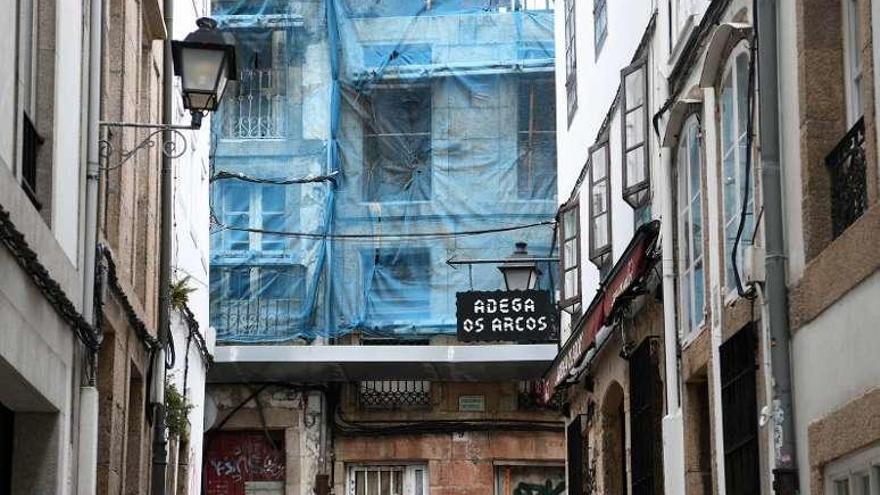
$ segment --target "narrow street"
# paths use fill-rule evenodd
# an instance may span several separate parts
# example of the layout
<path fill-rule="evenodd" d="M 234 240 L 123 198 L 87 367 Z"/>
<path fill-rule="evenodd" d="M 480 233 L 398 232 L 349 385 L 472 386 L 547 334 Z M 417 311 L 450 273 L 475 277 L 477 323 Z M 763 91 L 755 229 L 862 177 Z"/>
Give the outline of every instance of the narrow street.
<path fill-rule="evenodd" d="M 880 495 L 880 126 L 880 21 L 880 0 L 9 0 L 0 20 L 0 197 L 0 495 Z"/>

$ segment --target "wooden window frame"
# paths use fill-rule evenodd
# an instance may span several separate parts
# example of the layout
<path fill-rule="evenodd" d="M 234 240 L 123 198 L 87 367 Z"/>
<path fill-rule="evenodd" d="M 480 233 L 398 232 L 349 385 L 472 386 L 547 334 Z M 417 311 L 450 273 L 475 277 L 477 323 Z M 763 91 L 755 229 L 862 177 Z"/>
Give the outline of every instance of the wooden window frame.
<path fill-rule="evenodd" d="M 560 249 L 559 247 L 560 259 L 559 267 L 560 269 L 560 287 L 562 296 L 560 304 L 560 308 L 567 308 L 575 305 L 579 303 L 581 299 L 581 239 L 580 199 L 577 196 L 575 199 L 565 204 L 560 208 L 559 219 Z M 566 269 L 565 243 L 574 240 L 577 250 L 575 264 L 570 269 Z M 576 280 L 577 293 L 572 295 L 566 293 L 565 286 L 565 280 L 566 273 L 575 270 L 577 271 Z M 565 229 L 565 215 L 574 210 L 576 230 L 571 237 Z"/>
<path fill-rule="evenodd" d="M 613 245 L 611 224 L 612 225 L 611 187 L 610 166 L 610 149 L 608 137 L 589 148 L 589 161 L 587 181 L 588 185 L 589 207 L 589 259 L 601 270 L 609 264 Z M 603 246 L 596 246 L 594 231 L 594 220 L 598 216 L 595 212 L 593 197 L 594 187 L 601 182 L 606 182 L 605 206 L 607 241 Z M 593 159 L 594 153 L 602 148 L 605 150 L 604 176 L 601 180 L 593 181 L 593 170 L 596 164 Z"/>
<path fill-rule="evenodd" d="M 642 56 L 636 61 L 622 70 L 620 83 L 621 91 L 621 152 L 622 160 L 621 164 L 623 175 L 622 187 L 624 200 L 634 208 L 642 207 L 649 199 L 650 183 L 649 112 L 648 73 L 647 56 Z M 642 140 L 636 144 L 627 143 L 626 115 L 641 108 L 643 116 L 642 128 L 643 132 Z M 641 70 L 643 71 L 642 82 L 642 103 L 630 109 L 627 99 L 627 92 L 626 81 L 627 77 Z M 630 184 L 627 162 L 627 154 L 641 147 L 643 151 L 643 180 L 634 184 Z"/>

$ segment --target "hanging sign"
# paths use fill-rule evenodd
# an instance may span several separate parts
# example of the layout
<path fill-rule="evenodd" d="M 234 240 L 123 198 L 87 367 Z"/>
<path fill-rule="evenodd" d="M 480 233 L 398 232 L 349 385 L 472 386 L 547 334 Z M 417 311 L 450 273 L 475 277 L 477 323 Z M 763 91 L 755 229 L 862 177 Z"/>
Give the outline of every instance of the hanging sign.
<path fill-rule="evenodd" d="M 470 291 L 457 293 L 457 333 L 459 340 L 466 342 L 489 341 L 543 342 L 554 340 L 556 336 L 556 326 L 555 309 L 548 291 L 528 290 L 526 291 Z"/>

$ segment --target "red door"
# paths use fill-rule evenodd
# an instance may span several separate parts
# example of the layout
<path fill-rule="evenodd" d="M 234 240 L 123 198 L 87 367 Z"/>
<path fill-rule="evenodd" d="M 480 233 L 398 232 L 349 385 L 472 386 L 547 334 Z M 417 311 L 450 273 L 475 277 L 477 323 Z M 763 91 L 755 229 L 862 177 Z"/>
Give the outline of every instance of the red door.
<path fill-rule="evenodd" d="M 205 465 L 206 495 L 245 495 L 246 485 L 264 482 L 284 482 L 285 475 L 284 434 L 280 431 L 223 431 L 208 433 L 205 438 Z"/>

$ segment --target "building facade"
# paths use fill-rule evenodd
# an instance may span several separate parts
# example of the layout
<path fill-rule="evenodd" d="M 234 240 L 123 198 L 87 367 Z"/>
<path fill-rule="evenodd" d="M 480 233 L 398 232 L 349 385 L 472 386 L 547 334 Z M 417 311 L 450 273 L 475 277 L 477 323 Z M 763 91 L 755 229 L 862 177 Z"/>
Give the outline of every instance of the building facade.
<path fill-rule="evenodd" d="M 509 257 L 516 241 L 528 241 L 530 254 L 553 257 L 552 224 L 556 193 L 552 2 L 386 2 L 312 1 L 243 3 L 217 1 L 211 14 L 239 40 L 240 86 L 214 119 L 212 169 L 211 324 L 217 332 L 217 362 L 209 375 L 209 397 L 217 412 L 205 439 L 207 493 L 238 493 L 259 488 L 275 493 L 477 493 L 511 493 L 532 486 L 563 490 L 562 426 L 555 411 L 539 406 L 533 383 L 548 363 L 555 344 L 464 346 L 456 337 L 455 292 L 500 289 L 504 280 L 493 264 L 451 266 L 447 260 Z M 234 468 L 237 450 L 273 460 L 239 477 Z M 543 289 L 554 287 L 555 267 L 541 265 Z"/>
<path fill-rule="evenodd" d="M 0 489 L 4 493 L 76 493 L 79 483 L 94 477 L 94 456 L 82 456 L 81 446 L 93 445 L 96 396 L 90 365 L 98 340 L 91 317 L 90 286 L 85 199 L 89 96 L 89 2 L 26 1 L 8 4 L 1 22 L 0 58 L 7 69 L 0 78 L 0 218 L 0 269 L 4 277 L 0 289 Z M 58 22 L 63 18 L 75 18 L 77 22 Z"/>
<path fill-rule="evenodd" d="M 567 470 L 569 493 L 795 493 L 872 493 L 880 487 L 875 429 L 877 373 L 870 355 L 880 343 L 871 323 L 876 263 L 872 256 L 878 226 L 871 220 L 877 185 L 874 64 L 877 58 L 871 2 L 810 2 L 666 1 L 626 10 L 599 0 L 557 8 L 557 80 L 560 205 L 562 348 L 547 377 L 548 393 L 563 391 L 567 405 Z M 660 222 L 651 271 L 632 296 L 621 301 L 620 273 L 634 266 L 631 247 L 650 218 Z M 644 367 L 629 344 L 644 339 L 660 348 Z M 608 110 L 603 122 L 593 109 L 582 113 L 583 87 Z M 642 432 L 646 410 L 649 425 L 660 425 L 662 444 Z M 583 130 L 596 137 L 593 145 L 582 142 Z M 632 27 L 638 19 L 646 28 L 636 35 Z M 630 178 L 648 178 L 646 187 Z"/>

